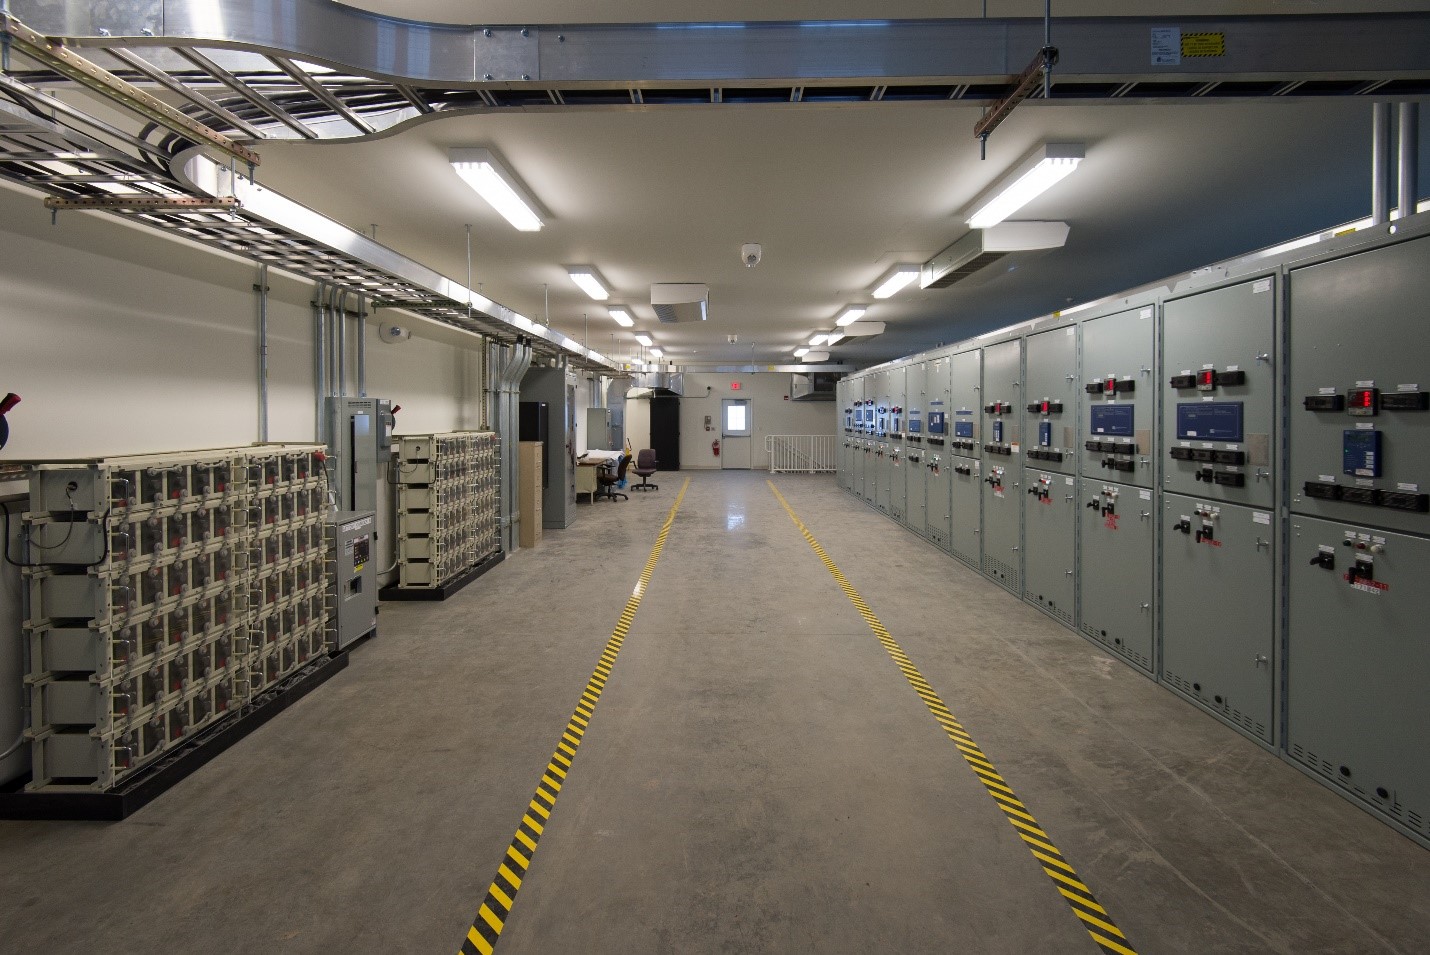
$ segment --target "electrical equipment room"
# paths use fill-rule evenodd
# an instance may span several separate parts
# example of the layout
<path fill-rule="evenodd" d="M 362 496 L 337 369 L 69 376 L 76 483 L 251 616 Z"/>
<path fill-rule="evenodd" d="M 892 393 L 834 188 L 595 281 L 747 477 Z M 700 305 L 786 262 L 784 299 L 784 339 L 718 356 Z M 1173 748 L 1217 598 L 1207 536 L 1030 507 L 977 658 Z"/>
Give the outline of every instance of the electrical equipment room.
<path fill-rule="evenodd" d="M 767 4 L 457 0 L 0 0 L 0 952 L 845 953 L 1420 955 L 1430 939 L 1430 598 L 1416 590 L 1430 573 L 1430 132 L 1430 3 L 1407 0 L 1064 0 L 772 0 Z"/>

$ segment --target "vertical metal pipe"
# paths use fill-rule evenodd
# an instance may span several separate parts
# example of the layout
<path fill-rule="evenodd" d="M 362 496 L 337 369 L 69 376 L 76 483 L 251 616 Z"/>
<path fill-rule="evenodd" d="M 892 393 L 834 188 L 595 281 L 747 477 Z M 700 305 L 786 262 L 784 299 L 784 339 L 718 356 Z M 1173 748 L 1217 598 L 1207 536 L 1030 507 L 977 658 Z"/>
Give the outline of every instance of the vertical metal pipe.
<path fill-rule="evenodd" d="M 268 264 L 259 264 L 258 280 L 255 286 L 258 297 L 258 376 L 259 396 L 258 419 L 258 441 L 266 444 L 269 440 L 269 376 L 268 353 Z"/>
<path fill-rule="evenodd" d="M 327 353 L 325 296 L 327 291 L 325 282 L 319 281 L 316 285 L 314 304 L 314 378 L 316 411 L 315 416 L 315 430 L 316 442 L 324 444 L 329 443 L 326 424 L 327 369 L 328 361 Z"/>
<path fill-rule="evenodd" d="M 366 397 L 366 368 L 365 364 L 366 352 L 366 305 L 365 296 L 360 294 L 357 298 L 357 315 L 356 319 L 357 327 L 357 381 L 358 397 Z"/>
<path fill-rule="evenodd" d="M 1416 214 L 1418 196 L 1418 165 L 1419 159 L 1418 102 L 1403 102 L 1399 104 L 1398 185 L 1397 219 Z"/>
<path fill-rule="evenodd" d="M 347 288 L 338 290 L 336 301 L 335 311 L 337 327 L 337 352 L 336 377 L 335 381 L 338 395 L 343 397 L 347 396 L 347 333 L 348 317 L 346 309 L 346 302 L 349 294 Z"/>
<path fill-rule="evenodd" d="M 1372 198 L 1372 225 L 1384 224 L 1388 219 L 1390 194 L 1389 185 L 1391 146 L 1391 103 L 1373 103 Z"/>

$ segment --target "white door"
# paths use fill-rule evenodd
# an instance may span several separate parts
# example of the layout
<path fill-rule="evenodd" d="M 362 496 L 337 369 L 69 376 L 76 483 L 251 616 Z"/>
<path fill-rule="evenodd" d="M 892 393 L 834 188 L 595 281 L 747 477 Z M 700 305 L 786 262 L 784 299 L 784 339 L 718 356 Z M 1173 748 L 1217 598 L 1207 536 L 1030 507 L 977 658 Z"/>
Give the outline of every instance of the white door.
<path fill-rule="evenodd" d="M 722 436 L 721 469 L 752 469 L 752 428 L 750 402 L 746 399 L 722 399 Z"/>

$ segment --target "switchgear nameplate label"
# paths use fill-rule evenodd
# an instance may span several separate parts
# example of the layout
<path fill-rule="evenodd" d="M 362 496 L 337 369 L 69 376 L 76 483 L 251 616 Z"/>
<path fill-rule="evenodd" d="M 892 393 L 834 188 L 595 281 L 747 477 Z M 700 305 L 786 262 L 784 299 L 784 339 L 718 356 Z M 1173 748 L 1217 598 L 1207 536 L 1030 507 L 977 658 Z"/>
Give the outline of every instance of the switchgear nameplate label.
<path fill-rule="evenodd" d="M 1212 441 L 1239 442 L 1243 441 L 1243 402 L 1201 402 L 1197 403 L 1182 403 L 1177 406 L 1176 422 L 1177 438 L 1182 439 L 1199 439 Z"/>

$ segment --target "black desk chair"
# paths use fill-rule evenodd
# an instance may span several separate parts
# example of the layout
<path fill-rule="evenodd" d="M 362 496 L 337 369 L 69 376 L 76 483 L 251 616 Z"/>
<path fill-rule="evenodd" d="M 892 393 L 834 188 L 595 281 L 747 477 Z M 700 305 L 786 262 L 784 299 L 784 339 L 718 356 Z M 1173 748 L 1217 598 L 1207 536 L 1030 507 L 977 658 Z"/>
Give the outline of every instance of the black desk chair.
<path fill-rule="evenodd" d="M 635 474 L 642 477 L 642 482 L 631 486 L 631 490 L 645 490 L 658 489 L 659 485 L 648 481 L 648 477 L 656 473 L 657 469 L 656 452 L 652 449 L 641 449 L 639 453 L 633 470 Z"/>
<path fill-rule="evenodd" d="M 628 454 L 622 454 L 616 469 L 612 474 L 606 467 L 598 470 L 597 477 L 601 493 L 596 496 L 609 498 L 614 501 L 617 497 L 628 500 L 628 495 L 615 490 L 616 485 L 625 479 L 628 467 L 632 457 Z"/>

